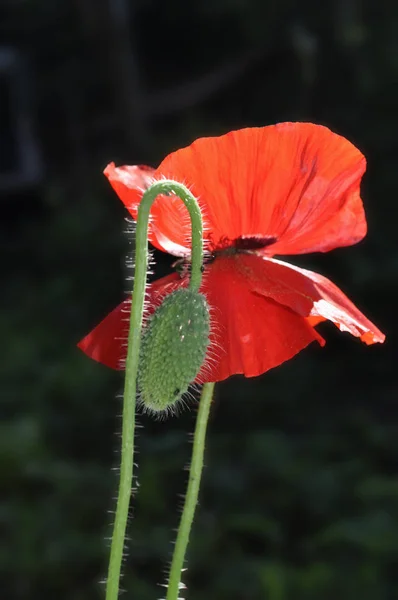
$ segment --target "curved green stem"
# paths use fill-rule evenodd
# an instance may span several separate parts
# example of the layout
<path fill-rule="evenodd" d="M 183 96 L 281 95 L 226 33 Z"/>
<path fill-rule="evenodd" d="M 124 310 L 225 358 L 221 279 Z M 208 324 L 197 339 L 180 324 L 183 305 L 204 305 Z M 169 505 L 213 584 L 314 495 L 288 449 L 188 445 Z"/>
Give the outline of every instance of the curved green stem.
<path fill-rule="evenodd" d="M 197 201 L 188 189 L 181 184 L 170 180 L 164 180 L 155 183 L 145 192 L 138 209 L 136 236 L 136 259 L 134 288 L 132 298 L 125 376 L 123 403 L 121 455 L 119 487 L 111 547 L 106 588 L 106 600 L 117 600 L 119 592 L 119 584 L 132 486 L 133 470 L 136 393 L 136 385 L 145 294 L 148 257 L 148 226 L 150 209 L 154 201 L 159 194 L 177 194 L 188 208 L 191 220 L 192 234 L 192 260 L 190 288 L 196 290 L 200 287 L 202 275 L 203 249 L 203 231 L 201 214 Z"/>
<path fill-rule="evenodd" d="M 207 383 L 203 387 L 197 418 L 194 437 L 193 448 L 187 492 L 178 532 L 171 566 L 166 600 L 178 600 L 181 580 L 181 572 L 183 567 L 185 555 L 189 540 L 189 536 L 197 503 L 203 466 L 203 462 L 206 432 L 210 408 L 215 384 L 213 383 Z"/>

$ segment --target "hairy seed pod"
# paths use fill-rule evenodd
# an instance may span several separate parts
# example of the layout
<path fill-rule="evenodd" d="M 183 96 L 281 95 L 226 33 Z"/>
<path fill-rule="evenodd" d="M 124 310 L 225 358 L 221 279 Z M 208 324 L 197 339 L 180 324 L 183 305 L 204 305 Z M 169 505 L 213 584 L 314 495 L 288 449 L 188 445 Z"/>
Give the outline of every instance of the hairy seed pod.
<path fill-rule="evenodd" d="M 147 408 L 154 411 L 163 411 L 173 406 L 188 389 L 189 385 L 194 381 L 204 362 L 209 341 L 210 324 L 209 309 L 206 299 L 201 293 L 186 289 L 179 289 L 168 295 L 150 318 L 143 332 L 141 343 L 138 383 L 141 395 L 142 404 Z"/>

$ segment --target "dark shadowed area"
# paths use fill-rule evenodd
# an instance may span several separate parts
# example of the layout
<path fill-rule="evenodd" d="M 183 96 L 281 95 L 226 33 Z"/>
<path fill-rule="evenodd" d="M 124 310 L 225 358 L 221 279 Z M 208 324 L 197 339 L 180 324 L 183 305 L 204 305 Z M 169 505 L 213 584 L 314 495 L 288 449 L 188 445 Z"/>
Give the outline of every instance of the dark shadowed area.
<path fill-rule="evenodd" d="M 131 250 L 125 232 L 126 211 L 101 173 L 107 162 L 156 165 L 167 153 L 205 135 L 217 135 L 232 129 L 289 120 L 309 120 L 326 125 L 355 142 L 369 160 L 362 190 L 370 229 L 367 238 L 359 245 L 325 254 L 295 257 L 294 262 L 324 274 L 338 284 L 388 336 L 386 344 L 369 347 L 327 323 L 319 327 L 328 342 L 323 350 L 314 344 L 286 364 L 256 379 L 233 378 L 218 386 L 209 424 L 204 479 L 184 577 L 187 600 L 392 600 L 398 597 L 398 412 L 397 346 L 398 210 L 398 4 L 387 0 L 301 0 L 192 0 L 2 0 L 0 7 L 0 155 L 1 239 L 4 273 L 1 300 L 2 361 L 1 500 L 1 598 L 5 600 L 95 600 L 105 597 L 100 581 L 105 577 L 117 477 L 122 375 L 87 359 L 74 344 L 125 296 L 125 254 Z M 137 448 L 139 493 L 134 497 L 123 583 L 126 599 L 147 600 L 164 598 L 164 573 L 170 557 L 186 481 L 196 409 L 162 422 L 140 415 Z M 171 271 L 172 258 L 156 253 L 156 278 Z"/>

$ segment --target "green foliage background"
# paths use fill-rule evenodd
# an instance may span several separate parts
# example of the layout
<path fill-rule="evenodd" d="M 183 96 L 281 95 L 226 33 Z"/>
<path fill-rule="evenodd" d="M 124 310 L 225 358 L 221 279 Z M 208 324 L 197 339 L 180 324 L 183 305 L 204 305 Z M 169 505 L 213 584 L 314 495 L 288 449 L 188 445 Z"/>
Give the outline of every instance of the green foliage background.
<path fill-rule="evenodd" d="M 323 123 L 354 141 L 367 155 L 369 166 L 363 189 L 370 234 L 361 245 L 321 256 L 297 257 L 296 264 L 313 268 L 333 279 L 389 335 L 386 345 L 369 348 L 326 325 L 321 329 L 329 341 L 324 350 L 312 346 L 287 364 L 257 379 L 234 378 L 218 386 L 209 429 L 203 486 L 185 576 L 189 600 L 335 600 L 392 600 L 398 597 L 398 431 L 396 355 L 397 253 L 398 115 L 398 6 L 391 1 L 353 0 L 326 1 L 214 0 L 179 1 L 23 0 L 0 7 L 0 30 L 4 44 L 17 46 L 26 55 L 32 82 L 30 97 L 46 173 L 41 186 L 4 195 L 1 234 L 5 265 L 0 321 L 4 342 L 1 366 L 3 417 L 0 436 L 1 480 L 5 492 L 0 508 L 4 544 L 0 557 L 3 600 L 93 600 L 104 596 L 100 581 L 105 574 L 118 459 L 122 377 L 92 362 L 76 350 L 75 343 L 122 298 L 126 288 L 124 258 L 129 249 L 125 234 L 124 210 L 100 173 L 107 161 L 156 164 L 163 155 L 201 135 L 218 134 L 233 128 L 297 119 Z M 174 419 L 159 423 L 141 415 L 137 445 L 139 494 L 135 497 L 124 576 L 125 597 L 143 600 L 162 597 L 163 572 L 170 558 L 186 476 L 195 408 Z M 169 272 L 171 260 L 156 253 L 156 277 Z"/>

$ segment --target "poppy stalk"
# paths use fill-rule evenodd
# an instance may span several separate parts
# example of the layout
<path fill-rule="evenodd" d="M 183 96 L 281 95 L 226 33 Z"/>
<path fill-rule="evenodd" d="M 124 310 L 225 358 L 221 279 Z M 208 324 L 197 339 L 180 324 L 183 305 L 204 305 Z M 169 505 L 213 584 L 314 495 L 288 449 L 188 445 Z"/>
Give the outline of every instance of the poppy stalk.
<path fill-rule="evenodd" d="M 148 223 L 151 206 L 159 194 L 177 194 L 186 206 L 189 212 L 192 227 L 192 269 L 189 287 L 194 293 L 201 285 L 202 273 L 203 249 L 201 212 L 195 199 L 187 188 L 176 182 L 164 180 L 153 184 L 143 195 L 138 211 L 136 238 L 136 261 L 134 291 L 132 298 L 125 370 L 125 381 L 123 399 L 122 430 L 120 475 L 114 526 L 113 530 L 106 588 L 106 600 L 118 600 L 120 576 L 132 486 L 133 471 L 136 394 L 136 386 L 140 353 L 140 346 L 144 304 L 148 257 Z M 203 438 L 205 434 L 206 422 L 202 422 Z M 196 473 L 200 478 L 200 472 Z"/>

